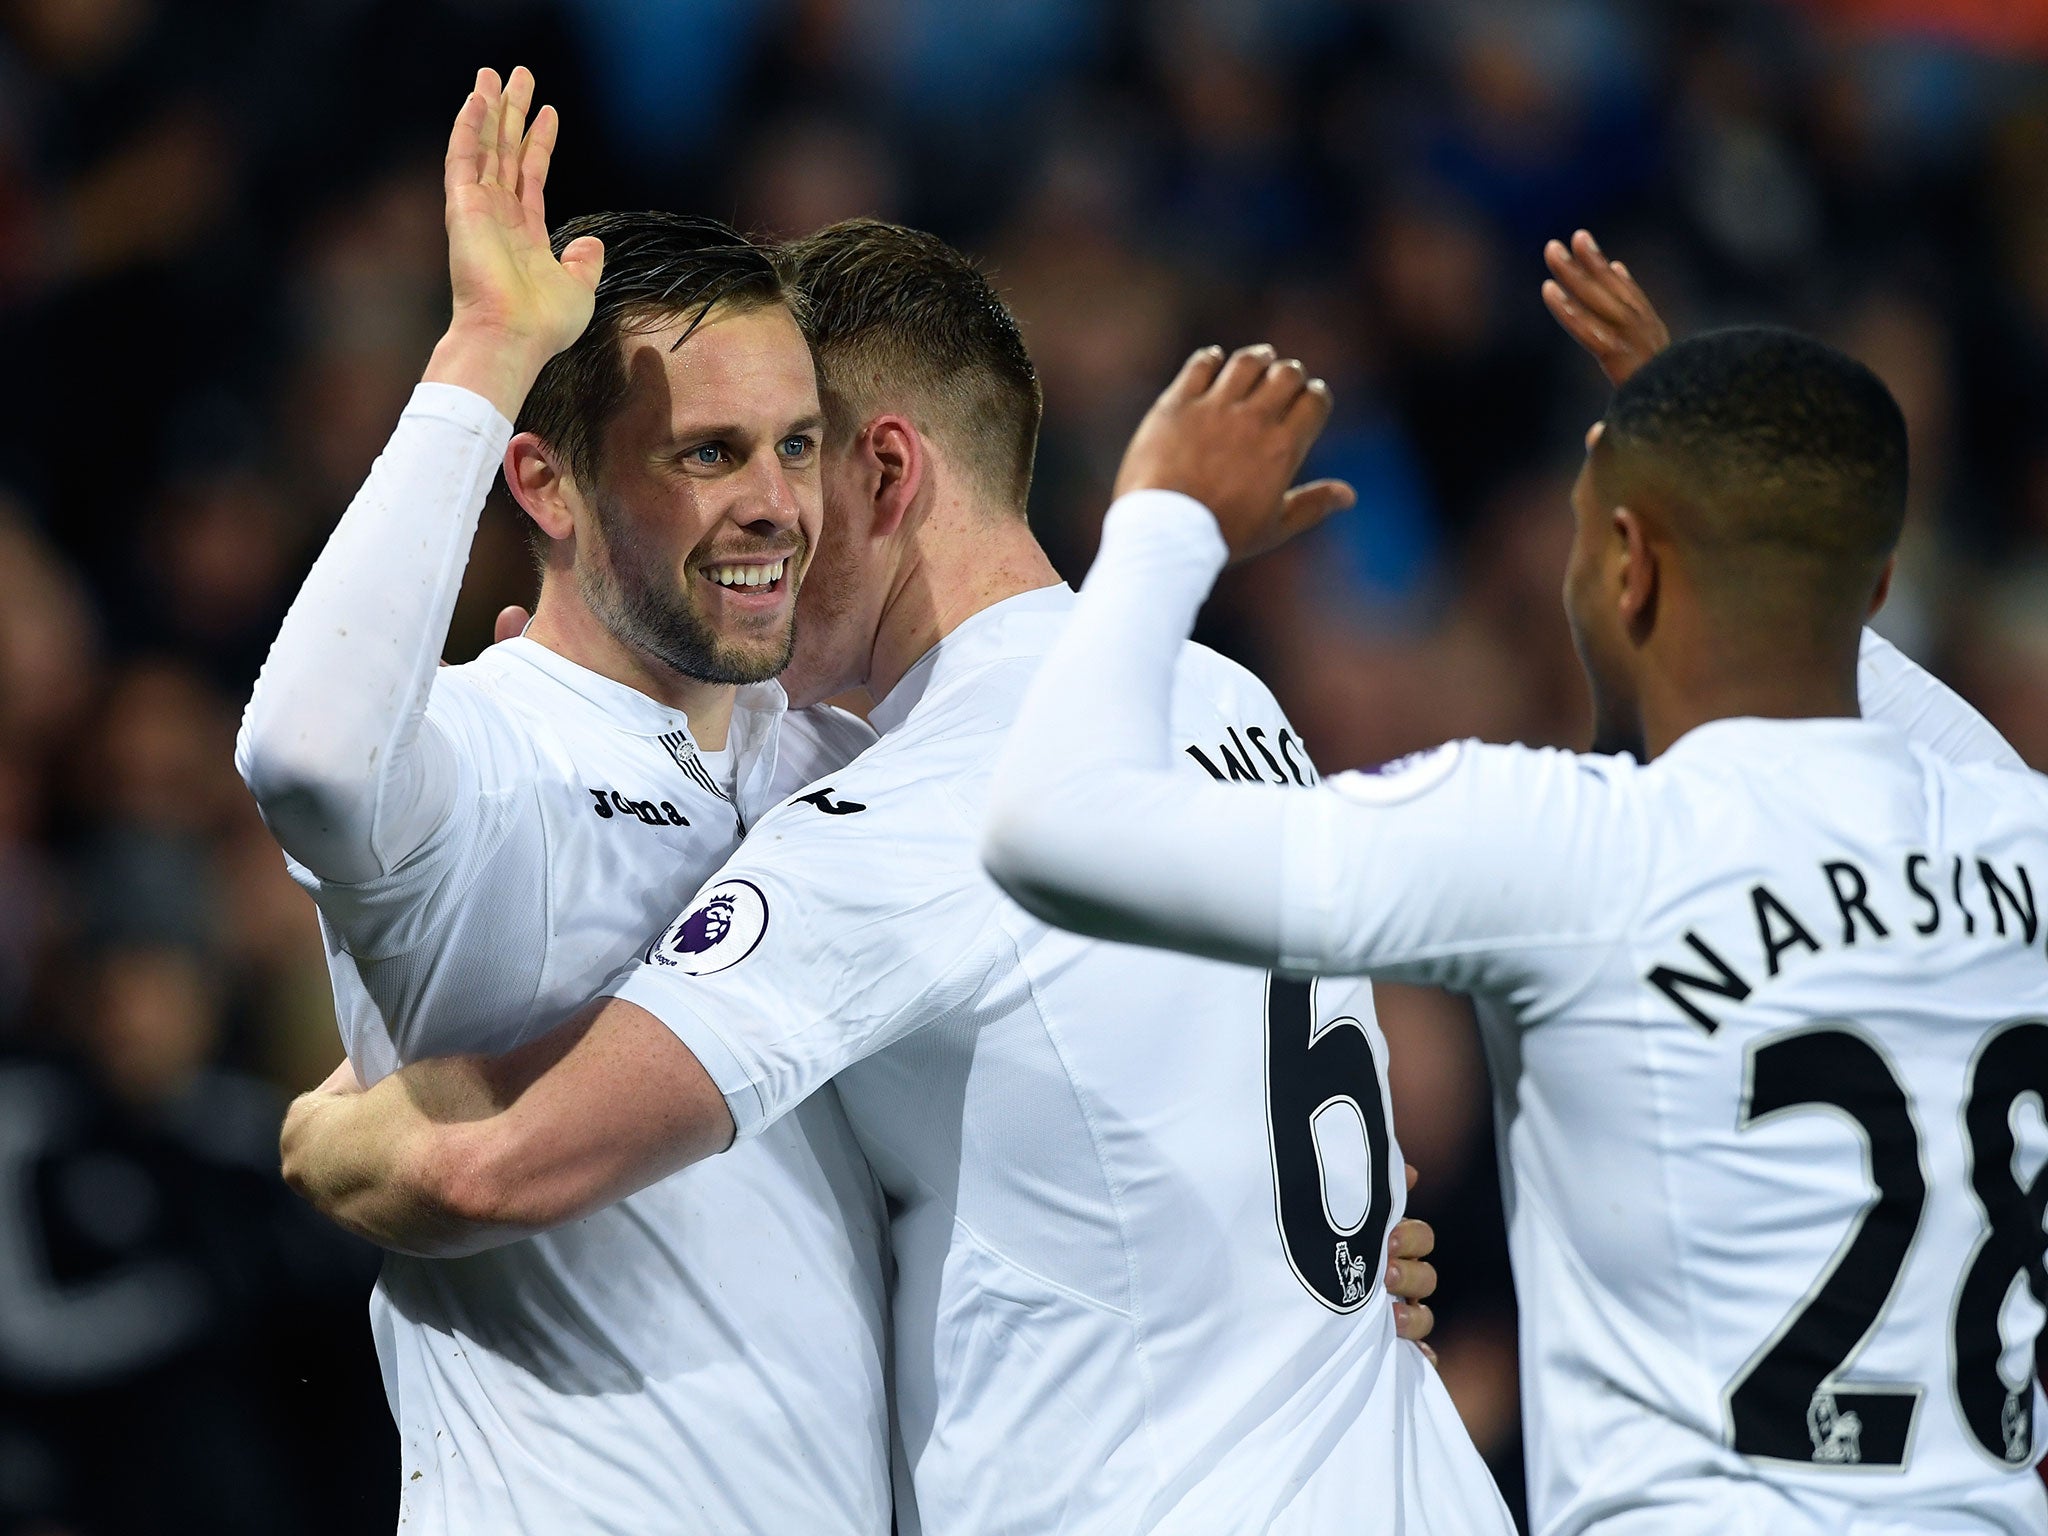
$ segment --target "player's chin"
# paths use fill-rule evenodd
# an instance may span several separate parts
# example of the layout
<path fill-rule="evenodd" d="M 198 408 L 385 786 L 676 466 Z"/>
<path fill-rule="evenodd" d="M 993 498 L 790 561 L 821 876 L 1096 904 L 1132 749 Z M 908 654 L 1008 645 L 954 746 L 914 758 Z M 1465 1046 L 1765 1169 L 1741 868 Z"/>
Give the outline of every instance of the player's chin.
<path fill-rule="evenodd" d="M 738 684 L 762 682 L 780 675 L 788 665 L 794 649 L 794 628 L 786 616 L 778 623 L 754 624 L 719 624 L 714 631 L 717 637 L 715 670 L 720 680 Z"/>

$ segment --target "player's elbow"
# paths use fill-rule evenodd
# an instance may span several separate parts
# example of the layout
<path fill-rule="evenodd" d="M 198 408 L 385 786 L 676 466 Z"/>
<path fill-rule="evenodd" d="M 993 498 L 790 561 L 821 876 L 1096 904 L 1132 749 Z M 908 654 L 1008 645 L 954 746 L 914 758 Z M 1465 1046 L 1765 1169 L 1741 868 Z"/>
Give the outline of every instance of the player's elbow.
<path fill-rule="evenodd" d="M 252 711 L 237 742 L 235 767 L 272 825 L 330 825 L 342 820 L 364 800 L 371 778 L 365 766 L 343 763 L 329 745 L 307 731 L 295 731 Z"/>
<path fill-rule="evenodd" d="M 1042 817 L 1029 802 L 1014 799 L 996 806 L 984 826 L 980 849 L 982 862 L 991 879 L 1014 900 L 1036 915 L 1043 915 L 1038 908 L 1055 894 L 1057 887 L 1045 856 L 1048 829 L 1042 825 Z"/>
<path fill-rule="evenodd" d="M 1094 875 L 1100 856 L 1114 857 L 1113 851 L 1079 821 L 1047 813 L 1043 806 L 1014 801 L 997 807 L 985 826 L 981 847 L 983 864 L 992 879 L 1016 903 L 1042 922 L 1084 933 L 1097 932 L 1101 901 Z"/>

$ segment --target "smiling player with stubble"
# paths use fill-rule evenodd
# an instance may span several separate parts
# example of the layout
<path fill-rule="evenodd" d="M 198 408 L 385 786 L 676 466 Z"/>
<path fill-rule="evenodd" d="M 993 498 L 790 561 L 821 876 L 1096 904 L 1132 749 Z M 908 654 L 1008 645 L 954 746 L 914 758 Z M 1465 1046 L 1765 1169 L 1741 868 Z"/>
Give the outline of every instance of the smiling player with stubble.
<path fill-rule="evenodd" d="M 541 201 L 557 120 L 545 107 L 525 129 L 533 79 L 519 69 L 504 86 L 485 70 L 453 126 L 445 175 L 454 317 L 392 439 L 310 575 L 273 648 L 245 719 L 237 762 L 321 916 L 352 1074 L 372 1083 L 411 1059 L 516 1044 L 548 1029 L 602 984 L 729 854 L 757 815 L 873 740 L 858 720 L 828 710 L 789 711 L 774 677 L 790 656 L 795 597 L 820 531 L 819 409 L 815 369 L 788 292 L 768 253 L 716 222 L 650 213 L 573 220 L 550 244 Z M 829 1092 L 734 1159 L 670 1180 L 562 1230 L 459 1259 L 389 1258 L 370 1307 L 400 1441 L 403 1528 L 426 1533 L 785 1531 L 877 1536 L 891 1528 L 883 1342 L 882 1211 L 874 1183 Z M 526 634 L 459 668 L 436 667 L 482 504 L 499 467 L 531 523 L 542 591 Z"/>

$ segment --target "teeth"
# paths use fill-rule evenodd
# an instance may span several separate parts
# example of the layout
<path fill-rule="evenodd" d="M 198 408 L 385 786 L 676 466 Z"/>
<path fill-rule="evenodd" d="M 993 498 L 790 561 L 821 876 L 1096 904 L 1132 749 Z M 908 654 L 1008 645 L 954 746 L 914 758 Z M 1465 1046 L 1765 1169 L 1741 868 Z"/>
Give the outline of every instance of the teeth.
<path fill-rule="evenodd" d="M 727 587 L 748 588 L 764 586 L 778 581 L 784 573 L 787 563 L 786 558 L 769 565 L 738 565 L 707 567 L 704 573 L 709 580 Z"/>

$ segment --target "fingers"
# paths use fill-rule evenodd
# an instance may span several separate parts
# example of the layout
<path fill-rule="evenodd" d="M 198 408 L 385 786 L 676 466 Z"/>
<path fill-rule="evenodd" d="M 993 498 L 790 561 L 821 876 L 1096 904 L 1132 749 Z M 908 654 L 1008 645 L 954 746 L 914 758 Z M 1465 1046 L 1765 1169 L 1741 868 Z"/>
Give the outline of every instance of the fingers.
<path fill-rule="evenodd" d="M 1289 489 L 1283 498 L 1282 526 L 1287 539 L 1356 504 L 1356 493 L 1347 482 L 1326 478 Z"/>
<path fill-rule="evenodd" d="M 1597 353 L 1603 353 L 1619 349 L 1617 338 L 1586 311 L 1571 300 L 1555 280 L 1546 280 L 1542 286 L 1542 295 L 1545 303 L 1559 323 L 1581 346 Z"/>
<path fill-rule="evenodd" d="M 1304 365 L 1298 359 L 1285 359 L 1271 363 L 1252 392 L 1251 399 L 1257 407 L 1267 410 L 1276 419 L 1284 418 L 1297 401 L 1302 399 L 1310 381 Z"/>
<path fill-rule="evenodd" d="M 1416 1218 L 1404 1218 L 1390 1233 L 1388 1248 L 1390 1259 L 1395 1260 L 1427 1258 L 1434 1250 L 1434 1230 L 1428 1223 Z"/>
<path fill-rule="evenodd" d="M 1424 1341 L 1434 1328 L 1434 1311 L 1424 1303 L 1395 1302 L 1394 1308 L 1397 1336 L 1417 1343 L 1433 1364 L 1436 1360 L 1435 1352 Z"/>
<path fill-rule="evenodd" d="M 1419 1171 L 1412 1164 L 1404 1162 L 1405 1187 L 1410 1193 L 1417 1187 L 1420 1177 Z"/>
<path fill-rule="evenodd" d="M 521 145 L 525 135 L 526 116 L 532 101 L 534 82 L 531 72 L 522 65 L 514 69 L 506 86 L 499 123 L 498 156 L 498 180 L 508 187 L 516 186 L 520 168 Z"/>
<path fill-rule="evenodd" d="M 1220 369 L 1210 392 L 1227 401 L 1244 399 L 1262 384 L 1276 356 L 1275 350 L 1269 343 L 1239 348 Z"/>
<path fill-rule="evenodd" d="M 458 187 L 474 184 L 478 178 L 481 131 L 488 112 L 488 103 L 482 91 L 482 80 L 487 71 L 480 71 L 477 85 L 465 99 L 454 122 L 444 163 L 444 192 L 452 193 Z"/>
<path fill-rule="evenodd" d="M 501 610 L 494 621 L 493 634 L 493 644 L 501 643 L 521 636 L 530 616 L 527 610 L 517 605 L 509 605 Z"/>
<path fill-rule="evenodd" d="M 1327 384 L 1319 377 L 1306 380 L 1287 408 L 1286 421 L 1295 431 L 1300 452 L 1304 457 L 1326 424 L 1334 405 L 1333 397 Z M 1295 370 L 1302 366 L 1296 363 L 1291 365 Z"/>
<path fill-rule="evenodd" d="M 1211 388 L 1224 364 L 1225 354 L 1223 348 L 1212 344 L 1199 349 L 1189 357 L 1166 391 L 1167 398 L 1189 400 L 1204 394 Z"/>
<path fill-rule="evenodd" d="M 536 116 L 522 151 L 517 192 L 523 206 L 545 227 L 544 190 L 559 127 L 559 118 L 555 109 L 551 105 L 542 107 Z"/>
<path fill-rule="evenodd" d="M 604 263 L 604 248 L 601 240 L 593 236 L 584 236 L 572 241 L 564 250 L 560 259 L 560 265 L 594 291 L 601 276 Z"/>
<path fill-rule="evenodd" d="M 504 103 L 502 86 L 495 71 L 485 68 L 479 71 L 476 89 L 484 101 L 486 110 L 478 131 L 477 174 L 473 179 L 479 183 L 492 184 L 498 180 L 498 146 Z"/>
<path fill-rule="evenodd" d="M 1398 1299 L 1411 1302 L 1425 1300 L 1436 1292 L 1438 1285 L 1437 1271 L 1433 1264 L 1424 1259 L 1390 1260 L 1385 1271 L 1388 1290 Z"/>
<path fill-rule="evenodd" d="M 1545 245 L 1545 262 L 1570 301 L 1609 326 L 1624 327 L 1638 317 L 1618 279 L 1588 232 L 1581 230 L 1575 235 L 1571 249 L 1554 240 Z"/>

